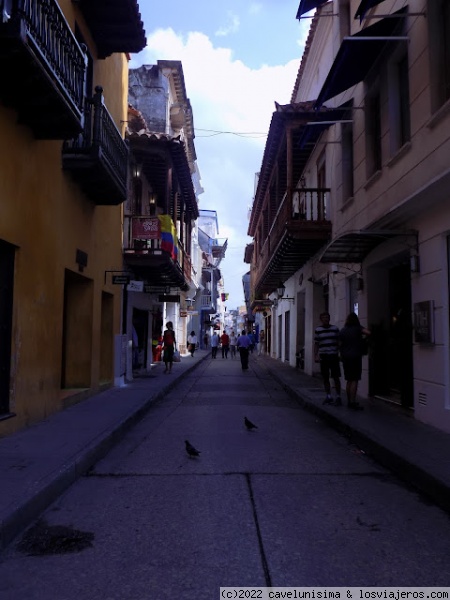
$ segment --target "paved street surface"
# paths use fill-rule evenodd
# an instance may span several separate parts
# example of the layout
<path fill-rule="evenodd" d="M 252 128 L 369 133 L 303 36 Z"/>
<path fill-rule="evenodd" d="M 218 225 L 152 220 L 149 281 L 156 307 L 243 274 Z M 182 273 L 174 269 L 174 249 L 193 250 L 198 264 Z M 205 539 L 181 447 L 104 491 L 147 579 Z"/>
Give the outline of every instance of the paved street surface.
<path fill-rule="evenodd" d="M 118 444 L 47 509 L 27 536 L 19 536 L 2 553 L 0 565 L 0 598 L 11 600 L 53 599 L 58 600 L 110 599 L 115 600 L 215 600 L 221 586 L 441 586 L 449 585 L 450 516 L 370 458 L 362 449 L 301 405 L 268 370 L 266 361 L 251 354 L 249 371 L 241 371 L 239 360 L 204 359 L 164 395 L 158 397 Z M 190 458 L 184 449 L 186 439 L 202 452 L 198 458 Z M 310 393 L 319 397 L 322 383 L 310 381 Z M 249 432 L 244 425 L 246 415 L 258 428 Z M 175 376 L 158 374 L 159 381 Z"/>

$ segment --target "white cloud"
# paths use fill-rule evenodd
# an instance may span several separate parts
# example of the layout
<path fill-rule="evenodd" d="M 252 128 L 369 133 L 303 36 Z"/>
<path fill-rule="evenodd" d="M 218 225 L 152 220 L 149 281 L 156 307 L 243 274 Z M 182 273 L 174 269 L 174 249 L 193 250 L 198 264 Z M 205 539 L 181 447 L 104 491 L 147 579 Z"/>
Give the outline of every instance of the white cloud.
<path fill-rule="evenodd" d="M 235 33 L 239 30 L 240 20 L 238 16 L 234 14 L 229 10 L 227 13 L 229 24 L 225 26 L 220 27 L 215 33 L 216 36 L 223 37 Z"/>
<path fill-rule="evenodd" d="M 252 2 L 248 10 L 249 14 L 257 14 L 261 12 L 262 8 L 262 4 L 258 2 Z"/>
<path fill-rule="evenodd" d="M 181 60 L 184 74 L 187 94 L 192 104 L 196 136 L 195 143 L 204 192 L 200 197 L 200 208 L 217 210 L 219 225 L 219 238 L 228 238 L 228 250 L 221 266 L 226 290 L 230 295 L 229 308 L 243 304 L 242 276 L 250 269 L 243 261 L 245 245 L 251 240 L 247 237 L 248 219 L 248 209 L 253 199 L 255 174 L 260 168 L 275 100 L 282 104 L 289 102 L 299 66 L 300 58 L 279 66 L 263 66 L 258 69 L 251 69 L 241 61 L 234 59 L 232 51 L 224 47 L 216 47 L 204 33 L 192 32 L 185 38 L 179 36 L 171 29 L 157 31 L 148 38 L 148 47 L 131 61 L 131 67 L 155 63 L 158 59 Z M 206 129 L 233 133 L 214 135 Z M 252 132 L 253 136 L 241 135 Z"/>

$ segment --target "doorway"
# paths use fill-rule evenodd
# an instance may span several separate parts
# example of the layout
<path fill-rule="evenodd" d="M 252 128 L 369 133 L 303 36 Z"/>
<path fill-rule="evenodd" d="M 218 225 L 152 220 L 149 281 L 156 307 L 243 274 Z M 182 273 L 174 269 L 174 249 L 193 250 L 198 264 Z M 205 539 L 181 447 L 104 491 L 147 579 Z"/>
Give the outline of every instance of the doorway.
<path fill-rule="evenodd" d="M 145 310 L 141 310 L 133 307 L 133 314 L 132 319 L 138 340 L 138 351 L 136 368 L 146 368 L 148 356 L 148 326 L 149 312 Z"/>
<path fill-rule="evenodd" d="M 413 354 L 412 350 L 413 336 L 411 298 L 410 267 L 408 259 L 401 263 L 371 270 L 371 284 L 370 289 L 374 291 L 369 309 L 371 336 L 371 351 L 369 357 L 369 394 L 399 405 L 405 408 L 412 408 L 414 404 L 413 395 Z"/>

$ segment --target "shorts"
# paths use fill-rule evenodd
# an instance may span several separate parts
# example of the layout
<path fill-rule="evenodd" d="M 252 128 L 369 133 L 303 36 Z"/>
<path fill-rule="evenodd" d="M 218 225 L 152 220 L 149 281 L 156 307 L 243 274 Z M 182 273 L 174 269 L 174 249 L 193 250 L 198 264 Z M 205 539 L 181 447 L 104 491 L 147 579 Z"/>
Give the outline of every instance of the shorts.
<path fill-rule="evenodd" d="M 346 381 L 358 381 L 361 379 L 362 371 L 362 361 L 361 357 L 356 357 L 354 358 L 345 358 L 342 360 L 343 364 L 344 376 Z"/>
<path fill-rule="evenodd" d="M 323 378 L 328 379 L 331 375 L 331 378 L 336 379 L 341 376 L 339 358 L 337 354 L 320 354 L 320 371 Z"/>

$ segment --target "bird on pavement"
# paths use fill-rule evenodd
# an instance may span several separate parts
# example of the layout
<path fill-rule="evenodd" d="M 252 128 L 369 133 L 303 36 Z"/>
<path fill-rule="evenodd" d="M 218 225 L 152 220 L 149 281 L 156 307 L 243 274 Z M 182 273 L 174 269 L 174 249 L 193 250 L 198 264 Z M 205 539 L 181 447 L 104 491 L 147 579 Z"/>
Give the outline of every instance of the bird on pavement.
<path fill-rule="evenodd" d="M 257 426 L 253 423 L 246 417 L 244 417 L 244 423 L 247 429 L 250 430 L 257 428 Z"/>
<path fill-rule="evenodd" d="M 186 451 L 190 457 L 198 457 L 200 453 L 188 440 L 185 440 Z"/>

